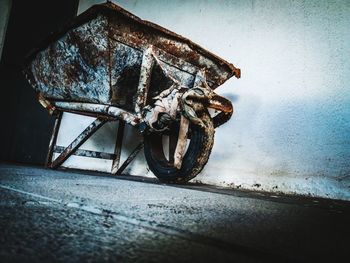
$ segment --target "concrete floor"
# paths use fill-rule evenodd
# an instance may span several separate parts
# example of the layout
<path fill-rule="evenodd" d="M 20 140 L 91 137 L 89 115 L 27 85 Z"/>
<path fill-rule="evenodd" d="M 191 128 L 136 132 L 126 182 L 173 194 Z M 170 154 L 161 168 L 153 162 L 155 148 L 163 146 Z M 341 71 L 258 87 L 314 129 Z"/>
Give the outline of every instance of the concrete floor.
<path fill-rule="evenodd" d="M 300 197 L 271 195 L 260 193 L 220 189 L 208 186 L 190 185 L 177 187 L 159 184 L 155 181 L 132 177 L 116 177 L 90 173 L 66 171 L 56 171 L 39 168 L 0 164 L 0 262 L 81 262 L 260 262 L 344 262 L 344 258 L 348 258 L 348 250 L 350 242 L 350 202 Z"/>

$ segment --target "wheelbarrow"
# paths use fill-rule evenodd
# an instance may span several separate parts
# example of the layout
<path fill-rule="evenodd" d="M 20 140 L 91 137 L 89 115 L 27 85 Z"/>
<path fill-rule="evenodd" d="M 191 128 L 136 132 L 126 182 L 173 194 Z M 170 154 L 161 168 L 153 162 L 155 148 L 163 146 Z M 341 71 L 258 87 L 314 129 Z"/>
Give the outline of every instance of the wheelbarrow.
<path fill-rule="evenodd" d="M 89 129 L 98 129 L 104 122 L 119 120 L 136 127 L 144 135 L 144 154 L 150 170 L 163 182 L 172 183 L 183 183 L 193 178 L 201 171 L 208 160 L 214 141 L 214 129 L 229 120 L 233 112 L 233 107 L 230 101 L 216 94 L 213 90 L 233 76 L 240 78 L 240 70 L 229 63 L 185 38 L 157 25 L 139 18 L 111 2 L 93 6 L 40 44 L 28 57 L 24 72 L 29 82 L 38 94 L 39 102 L 52 114 L 68 112 L 97 117 L 97 121 Z M 55 161 L 53 167 L 59 166 L 64 159 L 59 156 Z M 163 136 L 169 136 L 168 145 L 165 145 Z M 210 115 L 208 109 L 214 109 Z"/>

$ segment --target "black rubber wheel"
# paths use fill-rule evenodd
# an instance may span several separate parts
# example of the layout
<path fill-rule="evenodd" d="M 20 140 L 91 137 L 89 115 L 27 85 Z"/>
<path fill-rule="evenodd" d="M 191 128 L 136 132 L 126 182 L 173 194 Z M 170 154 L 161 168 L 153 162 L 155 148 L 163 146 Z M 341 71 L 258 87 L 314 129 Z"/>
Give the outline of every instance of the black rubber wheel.
<path fill-rule="evenodd" d="M 191 123 L 189 127 L 187 149 L 182 164 L 181 169 L 176 169 L 173 164 L 174 140 L 176 146 L 179 123 L 176 123 L 171 130 L 172 134 L 168 134 L 169 138 L 169 141 L 173 141 L 173 147 L 169 146 L 173 151 L 169 150 L 169 156 L 167 159 L 164 153 L 163 134 L 152 132 L 146 133 L 144 136 L 144 151 L 146 160 L 150 169 L 160 181 L 168 183 L 184 183 L 192 179 L 201 171 L 208 160 L 213 146 L 215 132 L 213 122 L 207 110 L 197 113 L 207 128 L 202 128 Z"/>

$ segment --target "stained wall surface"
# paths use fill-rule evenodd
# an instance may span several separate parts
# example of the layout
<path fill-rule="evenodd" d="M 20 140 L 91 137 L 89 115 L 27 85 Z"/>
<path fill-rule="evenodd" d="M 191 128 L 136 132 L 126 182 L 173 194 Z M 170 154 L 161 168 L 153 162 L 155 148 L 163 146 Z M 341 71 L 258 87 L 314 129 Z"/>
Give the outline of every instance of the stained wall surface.
<path fill-rule="evenodd" d="M 217 130 L 214 148 L 210 159 L 204 171 L 195 179 L 205 183 L 241 188 L 304 194 L 343 199 L 350 199 L 350 64 L 350 2 L 346 0 L 321 1 L 317 0 L 304 1 L 300 0 L 251 0 L 191 1 L 121 0 L 115 2 L 141 18 L 157 23 L 190 39 L 231 62 L 242 69 L 242 76 L 241 80 L 231 79 L 218 89 L 218 93 L 231 99 L 235 105 L 235 113 L 231 121 Z M 135 162 L 128 171 L 134 174 L 150 174 L 141 159 Z M 103 1 L 80 0 L 79 13 L 85 10 L 91 5 Z"/>

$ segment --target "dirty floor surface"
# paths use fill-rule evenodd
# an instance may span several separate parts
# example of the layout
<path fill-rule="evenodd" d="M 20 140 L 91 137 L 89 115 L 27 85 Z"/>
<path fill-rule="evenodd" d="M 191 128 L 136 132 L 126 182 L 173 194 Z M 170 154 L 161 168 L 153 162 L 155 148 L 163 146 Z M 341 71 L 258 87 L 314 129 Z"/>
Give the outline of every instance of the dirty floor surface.
<path fill-rule="evenodd" d="M 221 190 L 206 186 L 190 185 L 179 187 L 163 185 L 151 180 L 145 182 L 141 179 L 100 175 L 79 172 L 55 171 L 40 168 L 0 164 L 0 262 L 250 262 L 342 262 L 348 255 L 350 240 L 350 202 L 272 195 L 230 190 Z"/>

